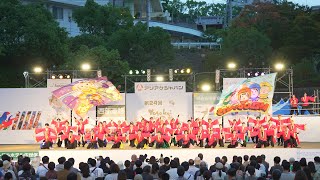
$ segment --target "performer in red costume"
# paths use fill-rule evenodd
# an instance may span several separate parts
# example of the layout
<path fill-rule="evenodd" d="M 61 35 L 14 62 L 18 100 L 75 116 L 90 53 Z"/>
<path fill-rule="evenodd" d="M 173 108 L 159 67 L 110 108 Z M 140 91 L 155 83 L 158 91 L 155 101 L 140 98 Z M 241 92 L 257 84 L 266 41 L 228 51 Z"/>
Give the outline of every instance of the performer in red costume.
<path fill-rule="evenodd" d="M 283 146 L 283 141 L 284 143 L 283 137 L 283 133 L 285 129 L 285 125 L 286 123 L 290 123 L 290 118 L 282 119 L 282 116 L 280 115 L 278 115 L 278 119 L 275 119 L 273 118 L 269 115 L 271 122 L 272 120 L 275 124 L 276 123 L 277 134 L 277 138 L 278 146 Z"/>
<path fill-rule="evenodd" d="M 75 149 L 77 146 L 77 141 L 79 138 L 79 136 L 78 135 L 74 135 L 73 132 L 73 131 L 69 131 L 69 133 L 65 135 L 62 135 L 63 139 L 65 139 L 65 144 L 67 149 Z"/>
<path fill-rule="evenodd" d="M 130 136 L 131 134 L 131 136 L 137 133 L 138 129 L 136 128 L 132 122 L 131 122 L 129 126 L 130 127 L 125 128 L 124 131 L 126 133 Z M 131 147 L 135 147 L 134 140 L 135 139 L 130 139 L 132 140 L 128 140 L 130 141 L 130 145 Z"/>
<path fill-rule="evenodd" d="M 266 129 L 267 137 L 267 144 L 272 146 L 273 147 L 274 147 L 275 137 L 276 131 L 276 127 L 273 125 L 271 120 L 269 120 L 267 125 L 262 126 Z"/>
<path fill-rule="evenodd" d="M 227 127 L 226 129 L 222 128 L 222 124 L 219 124 L 219 128 L 213 128 L 214 133 L 218 134 L 218 139 L 219 145 L 220 147 L 224 147 L 224 143 L 225 135 L 224 137 L 225 133 L 224 134 L 225 130 L 228 131 Z"/>
<path fill-rule="evenodd" d="M 215 148 L 218 142 L 217 142 L 220 135 L 218 134 L 214 134 L 213 130 L 210 129 L 209 132 L 209 134 L 207 134 L 207 145 L 206 143 L 205 148 Z"/>
<path fill-rule="evenodd" d="M 290 115 L 292 115 L 294 113 L 298 115 L 299 115 L 298 108 L 298 103 L 299 101 L 293 93 L 291 100 L 290 98 L 290 106 L 291 104 L 290 111 Z"/>
<path fill-rule="evenodd" d="M 139 129 L 137 134 L 129 134 L 129 140 L 136 140 L 138 144 L 137 144 L 136 148 L 138 149 L 142 149 L 147 143 L 147 140 L 146 139 L 151 136 L 149 135 L 151 134 L 147 133 L 142 134 L 141 129 L 140 131 Z"/>
<path fill-rule="evenodd" d="M 182 135 L 183 133 L 183 128 L 181 127 L 181 123 L 179 122 L 176 129 L 174 130 L 172 134 L 172 138 L 171 143 L 175 144 L 174 145 L 174 146 L 178 146 L 178 142 L 176 138 L 177 135 Z"/>
<path fill-rule="evenodd" d="M 107 138 L 109 142 L 110 141 L 113 141 L 114 143 L 111 148 L 114 149 L 120 148 L 121 144 L 122 143 L 126 141 L 126 137 L 122 136 L 120 136 L 116 133 L 115 135 Z"/>
<path fill-rule="evenodd" d="M 202 127 L 203 126 L 200 126 L 196 134 L 195 133 L 196 137 L 197 143 L 196 142 L 197 146 L 204 147 L 204 140 L 206 139 L 208 132 L 207 130 L 203 130 Z M 196 130 L 195 131 L 196 133 Z"/>
<path fill-rule="evenodd" d="M 250 128 L 246 127 L 246 123 L 244 122 L 243 121 L 241 126 L 237 126 L 236 129 L 238 132 L 239 136 L 244 137 L 244 139 L 241 139 L 240 142 L 242 147 L 246 147 L 247 142 L 246 137 L 248 137 L 247 134 L 249 129 Z"/>
<path fill-rule="evenodd" d="M 226 135 L 226 139 L 230 139 L 230 144 L 226 147 L 230 148 L 234 148 L 238 147 L 239 143 L 238 145 L 238 139 L 242 139 L 243 141 L 243 136 L 241 137 L 239 133 L 238 135 L 236 130 L 233 130 L 231 134 L 226 134 L 225 137 Z"/>
<path fill-rule="evenodd" d="M 60 127 L 61 128 L 56 128 L 56 129 L 58 133 L 58 141 L 57 143 L 58 147 L 61 147 L 63 140 L 65 143 L 66 146 L 66 140 L 68 137 L 69 132 L 72 131 L 76 131 L 77 129 L 77 127 L 75 127 L 69 126 L 69 122 L 67 122 L 69 121 L 65 122 L 64 126 Z"/>
<path fill-rule="evenodd" d="M 261 126 L 259 131 L 257 132 L 258 134 L 258 142 L 256 146 L 256 148 L 267 147 L 268 143 L 267 142 L 267 135 L 266 131 L 263 126 Z"/>
<path fill-rule="evenodd" d="M 92 129 L 90 133 L 91 134 L 86 134 L 85 136 L 85 140 L 89 142 L 88 147 L 87 145 L 87 149 L 96 149 L 98 148 L 97 143 L 98 138 L 96 134 L 95 133 L 94 129 Z"/>
<path fill-rule="evenodd" d="M 171 137 L 167 135 L 162 135 L 160 131 L 158 131 L 156 135 L 152 136 L 149 137 L 149 147 L 153 147 L 155 143 L 156 147 L 156 149 L 162 148 L 164 146 L 164 142 L 165 143 L 169 144 L 170 143 L 170 139 Z"/>
<path fill-rule="evenodd" d="M 192 134 L 189 134 L 187 130 L 185 130 L 183 135 L 177 135 L 176 138 L 179 143 L 179 146 L 183 148 L 188 148 L 190 147 L 190 143 L 191 145 L 195 139 L 196 141 L 196 136 Z"/>
<path fill-rule="evenodd" d="M 78 128 L 78 135 L 80 136 L 80 140 L 78 142 L 78 146 L 80 146 L 80 141 L 82 142 L 82 146 L 83 148 L 86 142 L 85 141 L 85 130 L 84 126 L 88 124 L 89 122 L 88 118 L 89 118 L 89 117 L 85 120 L 82 119 L 84 118 L 80 118 L 80 120 L 78 120 L 75 116 L 74 118 Z"/>
<path fill-rule="evenodd" d="M 41 149 L 52 149 L 53 142 L 55 141 L 57 137 L 56 135 L 56 131 L 51 128 L 50 128 L 48 123 L 46 123 L 45 126 L 45 128 L 39 128 L 35 129 L 35 134 L 43 133 L 43 135 L 41 136 L 36 136 L 36 142 L 42 141 Z"/>
<path fill-rule="evenodd" d="M 305 92 L 303 97 L 301 97 L 302 105 L 301 114 L 304 115 L 305 111 L 308 110 L 309 114 L 314 114 L 312 109 L 312 105 L 308 103 L 310 102 L 308 101 L 312 102 L 316 102 L 315 101 L 317 97 L 318 96 L 311 97 L 313 96 L 307 96 L 307 92 L 306 94 Z"/>
<path fill-rule="evenodd" d="M 291 131 L 289 127 L 285 127 L 285 129 L 283 133 L 284 143 L 284 148 L 286 148 L 290 145 L 291 148 L 299 146 L 298 145 L 296 139 L 296 133 L 295 133 L 292 131 Z"/>

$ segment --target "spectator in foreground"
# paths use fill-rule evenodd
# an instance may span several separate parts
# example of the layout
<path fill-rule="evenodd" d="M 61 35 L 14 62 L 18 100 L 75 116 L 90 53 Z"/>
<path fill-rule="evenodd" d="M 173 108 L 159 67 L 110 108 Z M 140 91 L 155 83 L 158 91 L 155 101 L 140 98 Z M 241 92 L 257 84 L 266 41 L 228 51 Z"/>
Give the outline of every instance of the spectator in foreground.
<path fill-rule="evenodd" d="M 86 163 L 80 163 L 79 165 L 80 173 L 78 173 L 78 176 L 80 176 L 80 179 L 83 180 L 95 180 L 94 176 L 90 173 L 89 165 Z"/>
<path fill-rule="evenodd" d="M 275 169 L 274 171 L 273 169 L 272 176 L 272 180 L 280 180 L 281 175 L 281 171 L 279 169 Z"/>
<path fill-rule="evenodd" d="M 232 168 L 230 168 L 227 173 L 228 177 L 228 180 L 236 180 L 236 169 Z"/>
<path fill-rule="evenodd" d="M 102 178 L 104 177 L 104 173 L 102 169 L 97 167 L 96 166 L 96 160 L 94 159 L 90 159 L 89 161 L 89 165 L 91 165 L 90 169 L 89 167 L 90 171 L 94 177 L 95 178 Z M 117 174 L 119 172 L 118 170 Z"/>
<path fill-rule="evenodd" d="M 48 171 L 45 176 L 47 179 L 57 179 L 57 172 L 55 170 L 55 163 L 54 162 L 50 162 L 48 165 Z"/>
<path fill-rule="evenodd" d="M 68 174 L 69 175 L 71 167 L 72 167 L 72 165 L 69 161 L 65 161 L 64 165 L 64 169 L 57 172 L 57 176 L 59 180 L 62 179 L 60 180 L 64 179 L 67 179 Z"/>
<path fill-rule="evenodd" d="M 105 180 L 117 180 L 119 171 L 120 171 L 119 166 L 117 164 L 113 163 L 114 164 L 111 164 L 110 168 L 111 174 L 108 174 L 105 178 Z"/>
<path fill-rule="evenodd" d="M 152 165 L 151 172 L 151 176 L 153 176 L 153 179 L 159 179 L 158 172 L 159 174 L 159 167 L 158 163 L 153 163 Z"/>
<path fill-rule="evenodd" d="M 197 170 L 198 172 L 199 168 L 197 168 L 194 164 L 194 160 L 193 159 L 189 159 L 188 164 L 189 162 L 189 166 L 188 173 L 189 173 L 194 176 Z"/>
<path fill-rule="evenodd" d="M 11 170 L 10 169 L 11 164 L 10 161 L 6 160 L 4 160 L 3 163 L 2 170 L 2 174 L 6 175 L 4 174 L 9 173 L 11 173 L 14 180 L 16 180 L 17 179 L 14 172 Z"/>
<path fill-rule="evenodd" d="M 57 172 L 63 170 L 64 168 L 64 163 L 66 162 L 66 158 L 65 157 L 62 157 L 58 158 L 58 163 L 60 164 L 56 165 L 55 169 Z"/>
<path fill-rule="evenodd" d="M 143 178 L 143 180 L 153 180 L 153 176 L 149 173 L 151 173 L 151 167 L 148 165 L 143 168 L 143 173 L 141 174 Z"/>
<path fill-rule="evenodd" d="M 224 167 L 222 163 L 220 162 L 219 162 L 215 164 L 216 171 L 212 173 L 212 178 L 215 180 L 222 180 L 226 177 L 226 173 L 224 172 L 223 171 Z"/>
<path fill-rule="evenodd" d="M 67 180 L 77 180 L 77 174 L 73 172 L 70 172 L 67 177 Z"/>
<path fill-rule="evenodd" d="M 4 180 L 13 180 L 13 177 L 11 173 L 7 172 L 4 176 Z"/>
<path fill-rule="evenodd" d="M 245 180 L 256 180 L 257 178 L 255 174 L 255 167 L 249 165 L 247 168 L 247 170 L 248 174 L 246 175 Z"/>
<path fill-rule="evenodd" d="M 303 172 L 305 171 L 299 170 L 295 173 L 295 177 L 294 180 L 308 180 L 308 179 L 305 173 Z"/>
<path fill-rule="evenodd" d="M 141 169 L 142 163 L 142 161 L 138 160 L 136 160 L 135 163 L 136 169 L 134 170 L 134 174 L 142 174 L 143 172 L 142 167 Z"/>
<path fill-rule="evenodd" d="M 123 170 L 126 174 L 127 179 L 134 179 L 134 172 L 130 166 L 130 164 L 131 164 L 129 160 L 126 160 L 124 164 L 125 165 L 125 169 Z"/>
<path fill-rule="evenodd" d="M 283 171 L 281 175 L 280 180 L 290 180 L 294 179 L 295 176 L 294 173 L 290 172 L 290 163 L 286 161 L 283 161 L 282 165 L 283 167 Z"/>
<path fill-rule="evenodd" d="M 162 173 L 160 177 L 160 180 L 169 180 L 170 179 L 170 175 L 167 173 Z"/>
<path fill-rule="evenodd" d="M 118 177 L 117 180 L 127 180 L 127 176 L 125 171 L 123 170 L 122 170 L 118 173 Z"/>
<path fill-rule="evenodd" d="M 270 170 L 270 174 L 272 174 L 272 172 L 276 169 L 280 170 L 281 174 L 283 172 L 283 168 L 280 164 L 281 158 L 277 156 L 275 157 L 274 158 L 274 166 L 272 166 Z"/>
<path fill-rule="evenodd" d="M 181 166 L 183 166 L 185 171 L 184 176 L 185 179 L 190 180 L 194 179 L 194 176 L 188 172 L 189 168 L 189 163 L 185 161 L 181 163 Z"/>
<path fill-rule="evenodd" d="M 167 171 L 165 172 L 169 174 L 171 180 L 172 179 L 177 179 L 178 177 L 177 171 L 178 163 L 176 161 L 172 160 L 170 163 L 170 169 Z"/>
<path fill-rule="evenodd" d="M 37 169 L 36 175 L 40 177 L 38 178 L 45 177 L 47 172 L 48 172 L 49 168 L 48 170 L 49 158 L 48 156 L 44 156 L 43 158 L 42 156 L 42 164 L 40 164 L 40 165 Z"/>
<path fill-rule="evenodd" d="M 178 166 L 177 171 L 178 178 L 175 179 L 178 180 L 185 180 L 184 175 L 185 172 L 184 167 L 180 166 Z"/>
<path fill-rule="evenodd" d="M 76 174 L 80 171 L 78 169 L 74 168 L 74 164 L 75 162 L 74 158 L 70 158 L 66 161 L 69 161 L 72 165 L 71 169 L 69 170 L 72 172 Z"/>

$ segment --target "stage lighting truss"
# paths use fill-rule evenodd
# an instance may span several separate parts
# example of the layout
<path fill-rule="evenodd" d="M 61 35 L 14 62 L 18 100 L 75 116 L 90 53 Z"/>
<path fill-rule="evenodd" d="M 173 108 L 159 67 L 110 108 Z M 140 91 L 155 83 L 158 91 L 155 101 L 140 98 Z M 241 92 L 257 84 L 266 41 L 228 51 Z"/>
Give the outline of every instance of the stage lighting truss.
<path fill-rule="evenodd" d="M 174 69 L 173 73 L 174 71 L 174 74 L 191 74 L 192 71 L 191 68 L 184 68 L 182 69 Z"/>

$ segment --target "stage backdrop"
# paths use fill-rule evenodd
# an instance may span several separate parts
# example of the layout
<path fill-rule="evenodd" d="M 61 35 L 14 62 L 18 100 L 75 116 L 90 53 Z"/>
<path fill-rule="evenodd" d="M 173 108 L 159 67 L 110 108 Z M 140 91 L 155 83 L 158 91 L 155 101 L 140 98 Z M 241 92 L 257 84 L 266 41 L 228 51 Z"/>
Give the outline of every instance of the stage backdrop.
<path fill-rule="evenodd" d="M 192 114 L 192 93 L 185 92 L 185 82 L 153 82 L 149 83 L 135 83 L 135 93 L 127 94 L 126 99 L 126 116 L 128 121 L 132 121 L 139 120 L 143 117 L 148 119 L 151 117 L 157 118 L 161 117 L 166 118 L 175 118 L 180 114 L 180 121 L 186 121 L 191 118 Z"/>
<path fill-rule="evenodd" d="M 210 118 L 214 120 L 215 119 L 220 119 L 220 117 L 215 117 L 214 115 L 214 111 L 215 105 L 219 102 L 220 94 L 222 93 L 194 93 L 193 96 L 193 104 L 194 108 L 193 109 L 195 118 L 200 118 L 204 117 L 204 119 L 206 119 Z"/>

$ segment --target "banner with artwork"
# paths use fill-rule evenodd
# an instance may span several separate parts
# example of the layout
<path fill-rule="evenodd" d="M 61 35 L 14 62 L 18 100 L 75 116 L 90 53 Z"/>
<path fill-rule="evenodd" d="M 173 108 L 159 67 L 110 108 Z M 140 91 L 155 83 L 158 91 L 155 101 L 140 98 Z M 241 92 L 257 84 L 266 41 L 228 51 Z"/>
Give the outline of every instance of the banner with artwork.
<path fill-rule="evenodd" d="M 124 121 L 125 119 L 125 105 L 102 105 L 97 107 L 97 117 L 99 121 L 108 121 L 112 120 L 116 122 L 120 120 L 120 121 Z"/>
<path fill-rule="evenodd" d="M 275 81 L 276 73 L 271 73 L 273 74 L 269 74 L 252 78 L 249 78 L 238 83 L 230 87 L 222 92 L 221 97 L 217 106 L 214 113 L 218 116 L 222 116 L 234 112 L 243 112 L 252 111 L 264 113 L 268 113 L 272 106 L 272 100 L 274 92 L 275 85 Z"/>
<path fill-rule="evenodd" d="M 207 118 L 215 119 L 214 112 L 214 111 L 216 104 L 218 104 L 220 97 L 221 93 L 194 93 L 193 96 L 193 103 L 194 109 L 193 107 L 194 113 L 194 117 L 196 118 L 200 118 L 209 119 Z"/>

